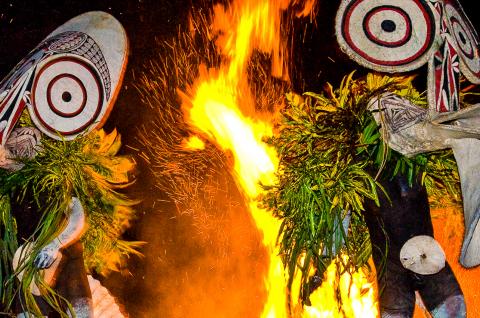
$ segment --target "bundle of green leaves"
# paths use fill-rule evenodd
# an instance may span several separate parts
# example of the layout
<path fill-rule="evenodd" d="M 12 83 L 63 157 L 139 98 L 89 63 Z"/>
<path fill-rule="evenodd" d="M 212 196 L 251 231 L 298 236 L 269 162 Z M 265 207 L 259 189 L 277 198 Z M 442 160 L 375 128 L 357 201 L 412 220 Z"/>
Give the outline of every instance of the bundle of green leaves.
<path fill-rule="evenodd" d="M 112 271 L 118 271 L 124 268 L 127 256 L 141 254 L 138 250 L 142 243 L 122 240 L 122 235 L 136 216 L 132 206 L 138 202 L 129 199 L 118 190 L 131 184 L 135 163 L 132 158 L 117 155 L 121 145 L 120 135 L 115 131 L 107 135 L 102 129 L 69 141 L 44 138 L 36 156 L 32 159 L 18 159 L 24 166 L 18 171 L 0 170 L 0 205 L 1 209 L 0 228 L 0 246 L 3 252 L 0 267 L 0 277 L 2 285 L 0 292 L 3 307 L 8 311 L 12 304 L 16 293 L 23 292 L 28 311 L 36 316 L 42 316 L 30 291 L 30 283 L 34 280 L 40 288 L 44 290 L 44 298 L 64 317 L 68 317 L 64 307 L 69 305 L 53 290 L 43 283 L 33 262 L 40 249 L 51 241 L 65 227 L 69 211 L 68 206 L 73 196 L 79 199 L 86 213 L 88 227 L 81 240 L 84 246 L 84 260 L 88 272 L 105 275 Z M 16 273 L 12 271 L 12 259 L 15 251 L 22 242 L 17 242 L 16 233 L 16 218 L 10 207 L 10 200 L 23 201 L 27 193 L 32 196 L 41 218 L 30 241 L 34 242 L 34 248 L 23 267 L 24 273 L 21 283 L 15 278 Z M 32 124 L 27 120 L 27 126 Z"/>
<path fill-rule="evenodd" d="M 392 150 L 383 142 L 379 128 L 368 108 L 371 98 L 390 91 L 426 108 L 426 98 L 412 86 L 413 77 L 391 77 L 372 74 L 360 79 L 353 79 L 353 73 L 344 78 L 339 88 L 334 90 L 329 83 L 324 93 L 305 93 L 301 96 L 294 94 L 287 94 L 288 107 L 282 111 L 282 122 L 278 128 L 278 133 L 267 142 L 275 147 L 280 157 L 277 185 L 265 187 L 266 192 L 262 198 L 262 204 L 283 222 L 279 232 L 280 251 L 289 276 L 288 288 L 292 288 L 294 277 L 299 274 L 301 278 L 300 298 L 305 301 L 310 294 L 312 273 L 321 277 L 332 261 L 343 263 L 342 268 L 353 271 L 365 266 L 371 255 L 371 248 L 368 231 L 362 215 L 365 200 L 372 200 L 379 204 L 378 193 L 384 191 L 377 181 L 381 177 L 392 177 L 399 173 L 408 177 L 410 183 L 419 175 L 432 196 L 443 196 L 447 194 L 456 201 L 459 197 L 459 180 L 453 153 L 447 150 L 423 154 L 408 158 Z"/>

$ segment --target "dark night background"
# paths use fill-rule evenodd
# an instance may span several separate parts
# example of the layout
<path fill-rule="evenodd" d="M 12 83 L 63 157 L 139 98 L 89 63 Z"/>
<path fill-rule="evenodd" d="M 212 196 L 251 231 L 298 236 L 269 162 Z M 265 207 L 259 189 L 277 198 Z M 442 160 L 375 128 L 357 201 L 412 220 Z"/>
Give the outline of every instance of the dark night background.
<path fill-rule="evenodd" d="M 149 119 L 149 109 L 142 104 L 141 97 L 135 87 L 136 80 L 146 67 L 148 61 L 158 59 L 158 41 L 167 40 L 175 36 L 179 25 L 185 25 L 192 6 L 199 5 L 199 1 L 179 0 L 106 0 L 100 1 L 86 0 L 0 0 L 0 79 L 4 77 L 22 58 L 53 30 L 71 18 L 86 11 L 101 10 L 110 13 L 122 23 L 130 39 L 130 54 L 122 89 L 106 126 L 108 131 L 115 127 L 122 133 L 125 154 L 135 155 L 134 149 L 139 147 L 136 137 L 137 129 L 141 124 Z M 344 75 L 352 70 L 361 68 L 349 60 L 339 49 L 334 34 L 334 17 L 340 0 L 319 0 L 316 27 L 308 25 L 305 40 L 295 39 L 297 48 L 294 60 L 299 75 L 294 82 L 295 89 L 319 91 L 327 80 L 336 86 Z M 139 168 L 139 179 L 131 191 L 132 195 L 144 199 L 138 208 L 140 217 L 137 223 L 126 235 L 133 239 L 146 240 L 152 237 L 160 237 L 170 245 L 180 244 L 174 225 L 166 230 L 155 232 L 171 217 L 166 213 L 159 214 L 150 208 L 155 199 L 152 195 L 163 196 L 154 188 L 145 162 L 138 158 Z M 145 308 L 154 304 L 156 298 L 166 297 L 161 294 L 150 294 L 143 289 L 142 280 L 157 279 L 148 275 L 145 269 L 144 260 L 135 258 L 130 265 L 131 275 L 121 276 L 116 274 L 111 276 L 104 282 L 124 304 L 131 317 L 140 317 L 145 315 Z M 463 7 L 479 30 L 480 23 L 475 14 L 476 1 L 462 0 Z M 180 299 L 181 290 L 172 290 Z M 426 68 L 421 68 L 417 73 L 426 74 Z"/>

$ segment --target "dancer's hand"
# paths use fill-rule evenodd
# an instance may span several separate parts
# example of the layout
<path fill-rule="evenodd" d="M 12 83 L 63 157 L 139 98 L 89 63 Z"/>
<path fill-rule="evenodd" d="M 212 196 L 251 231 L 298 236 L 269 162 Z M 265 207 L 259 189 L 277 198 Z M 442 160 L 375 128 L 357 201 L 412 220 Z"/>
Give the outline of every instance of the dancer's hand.
<path fill-rule="evenodd" d="M 39 269 L 42 269 L 49 268 L 58 257 L 59 253 L 59 248 L 54 244 L 49 244 L 42 248 L 39 253 L 36 257 L 34 261 L 34 265 Z"/>

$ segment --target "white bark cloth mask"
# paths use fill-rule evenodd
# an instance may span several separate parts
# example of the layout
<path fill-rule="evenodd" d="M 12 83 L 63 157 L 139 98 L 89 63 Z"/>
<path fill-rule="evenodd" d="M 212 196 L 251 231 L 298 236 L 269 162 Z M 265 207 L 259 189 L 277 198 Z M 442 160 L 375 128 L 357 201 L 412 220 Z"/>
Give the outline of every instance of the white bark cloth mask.
<path fill-rule="evenodd" d="M 41 132 L 53 138 L 71 140 L 80 134 L 104 124 L 112 108 L 120 87 L 127 61 L 128 44 L 126 34 L 120 23 L 110 15 L 104 12 L 87 12 L 70 20 L 58 28 L 49 35 L 14 68 L 0 84 L 0 144 L 4 145 L 25 107 L 27 107 L 33 122 Z"/>

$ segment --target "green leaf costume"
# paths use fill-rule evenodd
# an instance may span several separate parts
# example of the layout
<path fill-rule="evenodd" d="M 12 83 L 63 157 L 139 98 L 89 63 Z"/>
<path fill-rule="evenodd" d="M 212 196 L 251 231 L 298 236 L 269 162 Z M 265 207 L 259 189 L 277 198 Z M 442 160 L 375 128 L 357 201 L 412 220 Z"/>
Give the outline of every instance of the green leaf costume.
<path fill-rule="evenodd" d="M 95 130 L 72 141 L 56 140 L 44 138 L 36 156 L 27 160 L 19 159 L 23 165 L 22 169 L 12 172 L 0 169 L 0 202 L 1 206 L 0 233 L 0 245 L 3 251 L 0 266 L 0 279 L 1 283 L 0 294 L 4 311 L 8 312 L 12 311 L 12 304 L 16 293 L 24 293 L 27 310 L 34 315 L 41 315 L 38 307 L 29 291 L 29 286 L 33 279 L 42 290 L 42 298 L 64 317 L 68 317 L 65 311 L 65 303 L 57 293 L 43 282 L 32 262 L 40 249 L 53 239 L 64 226 L 68 215 L 67 207 L 72 197 L 77 197 L 80 201 L 87 217 L 87 229 L 81 239 L 84 246 L 84 260 L 87 271 L 105 275 L 112 271 L 120 271 L 125 264 L 126 258 L 133 254 L 138 255 L 141 242 L 131 242 L 122 240 L 121 236 L 128 227 L 135 216 L 132 205 L 138 203 L 129 199 L 117 190 L 131 185 L 135 163 L 131 158 L 117 155 L 121 145 L 120 136 L 115 130 L 108 135 L 102 130 Z M 16 249 L 25 242 L 18 242 L 16 220 L 10 208 L 10 200 L 22 201 L 28 192 L 32 195 L 41 217 L 33 235 L 30 240 L 34 242 L 34 248 L 25 265 L 16 271 L 24 270 L 22 281 L 18 281 L 12 269 L 12 259 Z M 30 125 L 29 120 L 24 118 L 22 125 Z"/>

